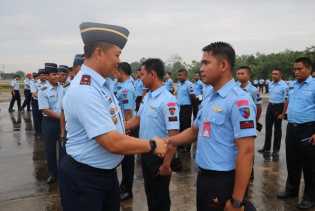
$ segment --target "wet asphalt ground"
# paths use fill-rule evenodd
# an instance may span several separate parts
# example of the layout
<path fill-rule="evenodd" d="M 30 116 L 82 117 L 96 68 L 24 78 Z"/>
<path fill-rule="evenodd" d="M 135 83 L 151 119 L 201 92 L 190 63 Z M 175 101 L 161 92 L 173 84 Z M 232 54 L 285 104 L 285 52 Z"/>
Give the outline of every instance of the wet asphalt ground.
<path fill-rule="evenodd" d="M 21 113 L 15 112 L 11 114 L 7 112 L 8 105 L 7 101 L 0 104 L 0 207 L 0 211 L 50 211 L 61 210 L 57 184 L 49 185 L 45 183 L 47 176 L 47 170 L 44 152 L 44 145 L 42 141 L 34 136 L 31 113 L 27 112 Z M 255 178 L 249 189 L 249 198 L 255 205 L 259 211 L 292 211 L 299 210 L 295 208 L 298 199 L 293 199 L 285 201 L 278 200 L 276 196 L 278 191 L 283 190 L 286 177 L 286 170 L 284 146 L 286 120 L 283 123 L 283 134 L 280 158 L 279 162 L 265 162 L 260 154 L 256 153 L 255 160 Z M 193 160 L 190 156 L 185 156 L 185 162 L 184 171 L 179 173 L 173 173 L 170 187 L 173 211 L 195 211 L 195 191 L 196 167 Z M 136 173 L 133 192 L 134 199 L 121 203 L 121 211 L 143 211 L 147 210 L 143 182 L 141 175 L 141 171 L 137 162 L 136 167 Z M 256 151 L 262 147 L 264 140 L 264 130 L 258 134 L 256 141 Z M 264 98 L 263 109 L 263 113 L 260 122 L 263 124 L 266 107 L 266 98 Z M 303 187 L 301 190 L 300 198 L 301 198 Z M 310 210 L 315 211 L 315 208 Z"/>

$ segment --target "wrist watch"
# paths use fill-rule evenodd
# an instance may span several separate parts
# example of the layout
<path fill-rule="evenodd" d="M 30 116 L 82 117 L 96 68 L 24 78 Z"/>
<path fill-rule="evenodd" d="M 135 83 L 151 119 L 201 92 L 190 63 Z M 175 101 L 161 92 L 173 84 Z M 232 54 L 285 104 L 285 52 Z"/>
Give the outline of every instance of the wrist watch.
<path fill-rule="evenodd" d="M 157 146 L 155 140 L 150 140 L 149 142 L 150 146 L 150 150 L 149 153 L 152 154 L 153 154 Z"/>
<path fill-rule="evenodd" d="M 240 201 L 236 199 L 232 198 L 231 199 L 231 203 L 234 208 L 240 208 L 244 205 L 243 201 Z"/>

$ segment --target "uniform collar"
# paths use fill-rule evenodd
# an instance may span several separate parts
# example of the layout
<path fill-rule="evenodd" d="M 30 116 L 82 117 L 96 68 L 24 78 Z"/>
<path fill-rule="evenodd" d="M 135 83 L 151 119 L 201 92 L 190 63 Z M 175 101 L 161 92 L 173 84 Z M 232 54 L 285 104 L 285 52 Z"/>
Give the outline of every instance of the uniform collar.
<path fill-rule="evenodd" d="M 310 75 L 305 81 L 305 83 L 308 83 L 309 84 L 313 79 Z"/>
<path fill-rule="evenodd" d="M 47 85 L 49 90 L 53 89 L 57 89 L 59 85 L 58 83 L 56 86 L 53 86 L 48 80 L 47 83 L 48 81 Z"/>
<path fill-rule="evenodd" d="M 152 91 L 149 92 L 149 96 L 154 98 L 158 96 L 164 89 L 165 88 L 162 84 L 162 86 L 152 92 Z"/>
<path fill-rule="evenodd" d="M 108 88 L 110 88 L 110 80 L 101 76 L 101 75 L 91 68 L 83 64 L 81 67 L 81 69 L 82 75 L 86 74 L 90 75 L 93 80 L 97 85 L 101 87 L 106 86 Z"/>
<path fill-rule="evenodd" d="M 220 88 L 217 92 L 220 96 L 224 98 L 228 95 L 231 90 L 235 85 L 235 81 L 236 80 L 232 79 L 230 81 L 226 83 L 223 87 Z"/>
<path fill-rule="evenodd" d="M 313 79 L 310 75 L 307 79 L 302 82 L 301 83 L 297 80 L 294 81 L 294 84 L 305 84 L 303 83 L 309 84 Z"/>

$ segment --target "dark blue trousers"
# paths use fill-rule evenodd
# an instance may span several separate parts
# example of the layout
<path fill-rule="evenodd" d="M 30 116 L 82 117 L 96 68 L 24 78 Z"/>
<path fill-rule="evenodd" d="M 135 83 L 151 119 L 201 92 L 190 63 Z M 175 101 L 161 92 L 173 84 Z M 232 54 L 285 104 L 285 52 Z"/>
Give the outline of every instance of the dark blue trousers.
<path fill-rule="evenodd" d="M 60 131 L 60 124 L 58 119 L 51 118 L 47 117 L 43 117 L 42 122 L 42 137 L 45 142 L 45 146 L 46 158 L 48 166 L 48 170 L 49 176 L 53 176 L 56 177 L 57 175 L 57 145 L 58 143 L 61 148 L 59 140 L 58 142 Z"/>
<path fill-rule="evenodd" d="M 59 172 L 59 180 L 62 206 L 64 211 L 86 211 L 90 210 L 97 211 L 120 211 L 120 192 L 116 169 L 109 170 L 99 169 L 80 163 L 76 161 L 67 154 L 61 161 Z"/>
<path fill-rule="evenodd" d="M 37 134 L 41 134 L 41 125 L 42 115 L 40 111 L 39 110 L 38 104 L 38 100 L 33 98 L 31 102 L 32 102 L 32 112 L 33 120 L 35 131 Z"/>

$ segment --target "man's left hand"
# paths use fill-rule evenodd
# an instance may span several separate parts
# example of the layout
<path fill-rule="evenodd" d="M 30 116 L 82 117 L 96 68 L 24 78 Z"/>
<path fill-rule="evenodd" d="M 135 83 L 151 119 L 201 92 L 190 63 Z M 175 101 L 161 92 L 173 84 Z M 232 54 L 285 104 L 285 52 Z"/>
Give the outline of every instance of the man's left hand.
<path fill-rule="evenodd" d="M 171 175 L 172 170 L 171 169 L 170 165 L 164 164 L 162 164 L 159 169 L 159 175 L 166 176 Z"/>
<path fill-rule="evenodd" d="M 311 141 L 312 145 L 315 145 L 315 135 L 314 133 L 311 137 Z"/>
<path fill-rule="evenodd" d="M 240 208 L 234 208 L 232 205 L 231 201 L 229 200 L 228 200 L 225 205 L 224 211 L 244 211 L 244 207 Z"/>

